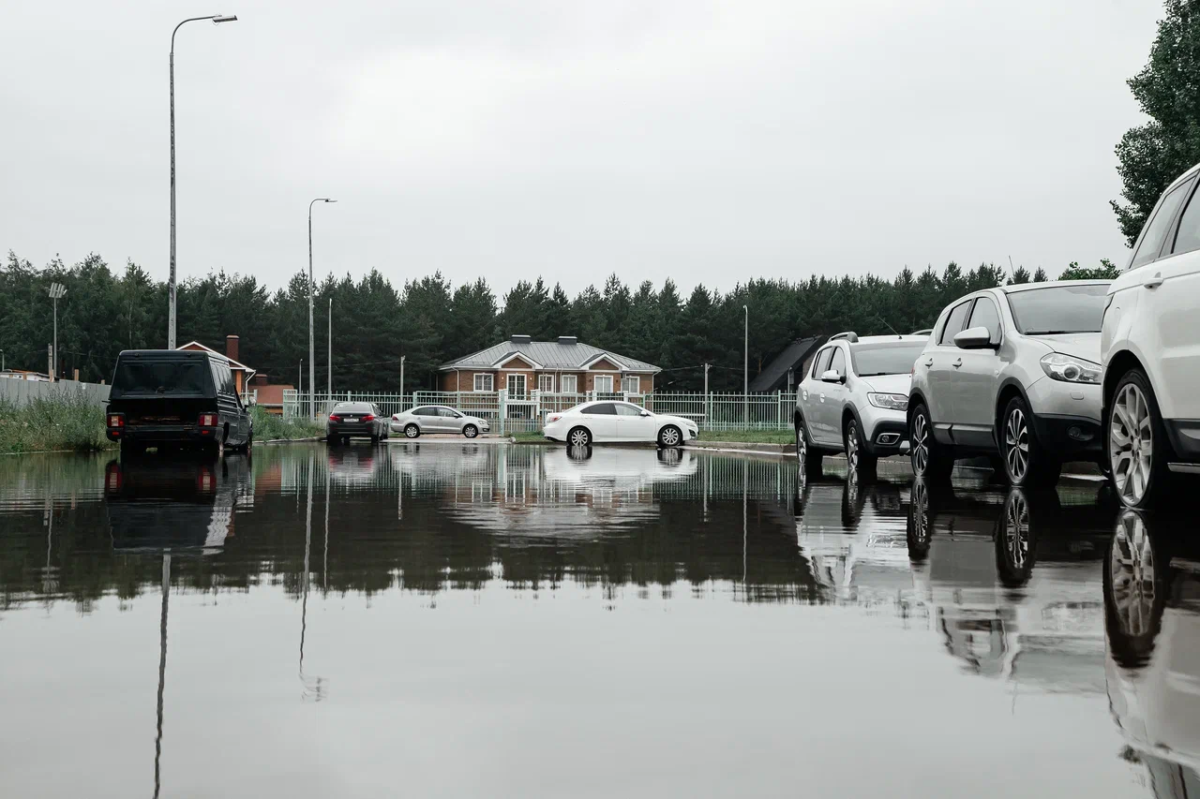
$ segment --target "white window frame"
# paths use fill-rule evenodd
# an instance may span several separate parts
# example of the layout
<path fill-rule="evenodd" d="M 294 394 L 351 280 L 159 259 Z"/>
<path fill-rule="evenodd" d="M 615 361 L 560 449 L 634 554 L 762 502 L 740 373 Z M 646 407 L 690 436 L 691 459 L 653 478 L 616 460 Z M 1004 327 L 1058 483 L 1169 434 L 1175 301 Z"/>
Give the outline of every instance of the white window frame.
<path fill-rule="evenodd" d="M 507 374 L 505 384 L 510 398 L 515 399 L 522 399 L 528 397 L 528 384 L 527 375 L 520 373 Z M 521 387 L 519 391 L 514 391 L 513 384 L 515 380 L 520 380 Z"/>
<path fill-rule="evenodd" d="M 539 374 L 538 379 L 538 388 L 540 392 L 550 393 L 554 392 L 554 374 Z"/>
<path fill-rule="evenodd" d="M 489 392 L 494 391 L 494 376 L 489 373 L 476 373 L 474 376 L 474 391 L 484 391 Z M 481 382 L 486 383 L 486 387 L 481 387 Z"/>
<path fill-rule="evenodd" d="M 614 393 L 613 386 L 613 375 L 595 375 L 593 383 L 594 391 L 596 393 L 603 393 L 610 394 Z M 600 381 L 606 381 L 607 388 L 603 390 L 600 386 Z"/>
<path fill-rule="evenodd" d="M 627 375 L 622 377 L 622 393 L 629 394 L 640 394 L 640 376 L 636 375 Z M 632 387 L 629 386 L 632 382 Z"/>
<path fill-rule="evenodd" d="M 574 394 L 578 393 L 578 376 L 574 374 L 559 375 L 559 392 L 566 394 Z"/>

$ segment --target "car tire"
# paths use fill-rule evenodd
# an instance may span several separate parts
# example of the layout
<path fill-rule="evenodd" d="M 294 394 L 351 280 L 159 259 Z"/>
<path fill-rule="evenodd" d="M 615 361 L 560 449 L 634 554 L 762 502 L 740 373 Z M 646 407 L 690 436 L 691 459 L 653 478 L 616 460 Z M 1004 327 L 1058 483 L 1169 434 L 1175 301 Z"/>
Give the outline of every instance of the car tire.
<path fill-rule="evenodd" d="M 849 469 L 859 481 L 865 481 L 873 479 L 876 475 L 877 463 L 877 458 L 869 453 L 865 448 L 857 420 L 851 417 L 845 425 L 844 434 L 844 446 Z"/>
<path fill-rule="evenodd" d="M 954 460 L 950 451 L 936 440 L 932 423 L 927 408 L 923 403 L 916 404 L 910 417 L 909 432 L 911 465 L 915 475 L 930 482 L 947 480 L 952 472 Z"/>
<path fill-rule="evenodd" d="M 1024 399 L 1018 395 L 1009 402 L 1000 421 L 999 432 L 1001 452 L 1008 481 L 1012 486 L 1022 488 L 1038 488 L 1051 487 L 1056 483 L 1061 472 L 1062 464 L 1038 439 L 1033 422 L 1033 417 Z"/>
<path fill-rule="evenodd" d="M 823 453 L 814 447 L 809 439 L 805 423 L 802 416 L 797 419 L 796 436 L 797 463 L 803 467 L 806 475 L 816 476 L 822 473 Z"/>
<path fill-rule="evenodd" d="M 370 437 L 370 442 L 372 446 L 378 446 L 381 440 L 380 436 L 372 434 Z"/>
<path fill-rule="evenodd" d="M 418 438 L 421 434 L 419 426 L 414 423 L 411 423 L 405 426 L 404 431 L 406 438 L 413 439 Z"/>
<path fill-rule="evenodd" d="M 1171 479 L 1168 465 L 1171 453 L 1164 425 L 1154 392 L 1144 371 L 1133 367 L 1119 379 L 1108 412 L 1106 443 L 1112 484 L 1119 499 L 1126 507 L 1145 509 L 1166 495 Z M 1130 435 L 1133 430 L 1139 431 L 1137 436 Z"/>
<path fill-rule="evenodd" d="M 471 423 L 463 427 L 463 436 L 470 439 L 476 438 L 479 432 L 477 427 Z"/>
<path fill-rule="evenodd" d="M 592 436 L 590 432 L 586 427 L 578 426 L 571 429 L 566 436 L 566 443 L 568 447 L 590 447 L 592 443 Z"/>
<path fill-rule="evenodd" d="M 663 448 L 671 448 L 681 446 L 683 442 L 683 437 L 682 432 L 676 425 L 666 425 L 659 431 L 657 444 Z"/>

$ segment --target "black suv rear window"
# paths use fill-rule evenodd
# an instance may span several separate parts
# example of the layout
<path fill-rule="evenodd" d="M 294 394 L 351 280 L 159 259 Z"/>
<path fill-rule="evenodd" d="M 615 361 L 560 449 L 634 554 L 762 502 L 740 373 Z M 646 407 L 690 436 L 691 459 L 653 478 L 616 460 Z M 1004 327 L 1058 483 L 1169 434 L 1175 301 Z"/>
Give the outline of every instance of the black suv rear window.
<path fill-rule="evenodd" d="M 169 360 L 165 359 L 148 359 L 144 360 L 124 359 L 118 363 L 114 376 L 111 397 L 116 398 L 129 395 L 210 396 L 214 393 L 208 359 Z"/>

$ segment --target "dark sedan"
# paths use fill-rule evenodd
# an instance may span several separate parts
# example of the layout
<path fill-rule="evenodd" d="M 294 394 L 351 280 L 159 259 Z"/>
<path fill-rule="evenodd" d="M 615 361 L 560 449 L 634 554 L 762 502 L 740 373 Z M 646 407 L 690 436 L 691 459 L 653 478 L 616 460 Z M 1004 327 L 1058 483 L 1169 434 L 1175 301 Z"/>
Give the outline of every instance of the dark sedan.
<path fill-rule="evenodd" d="M 388 438 L 388 420 L 374 404 L 362 402 L 343 402 L 334 406 L 328 418 L 326 439 L 328 443 L 349 443 L 350 437 L 369 437 L 373 444 Z"/>

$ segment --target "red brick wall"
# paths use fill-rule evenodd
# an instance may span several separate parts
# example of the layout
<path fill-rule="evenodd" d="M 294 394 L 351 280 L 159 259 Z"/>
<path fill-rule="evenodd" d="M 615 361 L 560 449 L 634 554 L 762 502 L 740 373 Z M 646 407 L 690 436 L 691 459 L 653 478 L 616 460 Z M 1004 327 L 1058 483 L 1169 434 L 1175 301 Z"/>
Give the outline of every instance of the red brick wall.
<path fill-rule="evenodd" d="M 443 372 L 440 379 L 439 389 L 443 391 L 459 391 L 468 392 L 474 390 L 474 377 L 477 372 L 473 370 L 461 370 L 457 372 L 453 371 Z M 498 377 L 494 377 L 494 389 L 500 388 Z M 483 374 L 495 374 L 488 370 L 478 370 Z"/>

